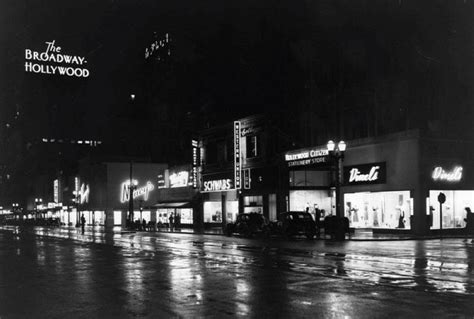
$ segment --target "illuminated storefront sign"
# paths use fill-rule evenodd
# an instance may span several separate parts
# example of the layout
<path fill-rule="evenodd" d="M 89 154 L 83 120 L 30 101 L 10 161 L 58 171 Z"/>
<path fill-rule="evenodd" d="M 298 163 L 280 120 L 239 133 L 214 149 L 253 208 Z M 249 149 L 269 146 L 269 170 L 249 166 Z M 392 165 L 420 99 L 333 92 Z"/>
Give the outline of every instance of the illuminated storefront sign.
<path fill-rule="evenodd" d="M 250 169 L 245 169 L 243 170 L 244 180 L 244 189 L 250 189 L 251 187 L 251 173 Z"/>
<path fill-rule="evenodd" d="M 439 181 L 456 182 L 460 181 L 462 179 L 463 171 L 463 167 L 459 166 L 454 167 L 451 171 L 447 171 L 445 170 L 440 166 L 436 167 L 435 167 L 432 173 L 432 179 L 435 181 Z"/>
<path fill-rule="evenodd" d="M 193 188 L 198 188 L 198 172 L 199 158 L 199 154 L 198 141 L 196 140 L 192 140 L 192 178 Z"/>
<path fill-rule="evenodd" d="M 329 153 L 327 149 L 323 148 L 312 148 L 310 149 L 301 150 L 285 154 L 285 160 L 288 164 L 289 167 L 298 166 L 303 166 L 307 165 L 325 163 L 328 161 L 328 157 Z"/>
<path fill-rule="evenodd" d="M 344 167 L 344 181 L 346 185 L 369 184 L 377 184 L 386 182 L 386 162 L 381 162 L 379 163 L 374 163 L 352 166 Z"/>
<path fill-rule="evenodd" d="M 189 174 L 189 172 L 187 171 L 179 171 L 181 172 L 173 173 L 169 176 L 170 186 L 171 188 L 184 187 L 188 186 Z"/>
<path fill-rule="evenodd" d="M 85 66 L 87 62 L 84 57 L 81 56 L 64 54 L 61 47 L 56 45 L 54 40 L 46 42 L 46 49 L 42 52 L 34 51 L 30 49 L 25 49 L 25 72 L 43 74 L 60 75 L 72 77 L 82 77 L 87 78 L 90 74 L 89 70 Z"/>
<path fill-rule="evenodd" d="M 89 198 L 90 190 L 89 185 L 82 183 L 78 193 L 79 202 L 80 204 L 84 204 L 89 202 Z"/>
<path fill-rule="evenodd" d="M 232 181 L 231 179 L 221 179 L 219 180 L 213 180 L 205 181 L 203 182 L 204 192 L 210 192 L 225 191 L 230 190 L 233 188 Z"/>
<path fill-rule="evenodd" d="M 240 189 L 241 187 L 241 152 L 240 137 L 241 125 L 240 121 L 235 121 L 234 124 L 234 171 L 235 189 Z"/>
<path fill-rule="evenodd" d="M 133 180 L 133 198 L 134 200 L 142 196 L 144 200 L 147 201 L 149 197 L 149 193 L 153 190 L 154 190 L 154 184 L 149 181 L 147 181 L 146 185 L 141 187 L 138 187 L 138 182 L 137 180 Z M 129 180 L 124 182 L 121 185 L 121 190 L 120 201 L 123 203 L 128 202 L 130 198 L 130 182 Z"/>
<path fill-rule="evenodd" d="M 57 203 L 59 202 L 59 180 L 57 179 L 55 179 L 53 183 L 54 191 L 53 193 L 54 197 L 54 202 Z"/>

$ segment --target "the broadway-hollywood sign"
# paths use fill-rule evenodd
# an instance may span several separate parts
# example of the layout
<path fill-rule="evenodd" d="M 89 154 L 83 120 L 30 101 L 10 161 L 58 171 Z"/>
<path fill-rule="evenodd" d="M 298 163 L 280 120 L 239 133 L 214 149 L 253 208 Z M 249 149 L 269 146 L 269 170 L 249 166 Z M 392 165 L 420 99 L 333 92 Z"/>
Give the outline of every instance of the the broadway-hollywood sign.
<path fill-rule="evenodd" d="M 65 54 L 60 46 L 57 46 L 54 39 L 53 41 L 47 42 L 45 51 L 36 51 L 29 49 L 25 49 L 25 72 L 32 73 L 42 74 L 59 75 L 71 77 L 87 78 L 90 74 L 89 70 L 84 66 L 88 63 L 85 57 L 74 55 Z"/>

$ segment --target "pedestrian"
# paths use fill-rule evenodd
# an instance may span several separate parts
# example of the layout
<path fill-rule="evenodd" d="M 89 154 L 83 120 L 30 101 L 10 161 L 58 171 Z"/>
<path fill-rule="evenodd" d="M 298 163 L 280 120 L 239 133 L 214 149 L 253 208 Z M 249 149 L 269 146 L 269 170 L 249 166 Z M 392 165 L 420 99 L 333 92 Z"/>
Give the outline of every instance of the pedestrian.
<path fill-rule="evenodd" d="M 180 214 L 177 214 L 176 217 L 176 228 L 179 229 L 180 229 L 181 223 L 181 218 Z"/>
<path fill-rule="evenodd" d="M 147 223 L 145 219 L 143 217 L 142 223 L 142 227 L 143 231 L 146 231 L 147 229 Z"/>
<path fill-rule="evenodd" d="M 465 207 L 466 214 L 466 218 L 464 219 L 466 223 L 465 230 L 465 237 L 464 242 L 467 242 L 468 238 L 470 234 L 474 234 L 474 214 L 471 210 L 470 207 Z M 474 239 L 470 241 L 473 243 L 474 243 Z"/>
<path fill-rule="evenodd" d="M 170 231 L 173 231 L 174 223 L 174 219 L 172 214 L 170 214 L 169 219 L 169 225 Z"/>
<path fill-rule="evenodd" d="M 86 220 L 83 214 L 82 213 L 81 220 L 81 229 L 83 235 L 85 232 L 85 226 Z"/>
<path fill-rule="evenodd" d="M 315 222 L 317 230 L 317 235 L 318 239 L 320 236 L 322 224 L 321 226 L 321 211 L 317 205 L 315 205 Z"/>

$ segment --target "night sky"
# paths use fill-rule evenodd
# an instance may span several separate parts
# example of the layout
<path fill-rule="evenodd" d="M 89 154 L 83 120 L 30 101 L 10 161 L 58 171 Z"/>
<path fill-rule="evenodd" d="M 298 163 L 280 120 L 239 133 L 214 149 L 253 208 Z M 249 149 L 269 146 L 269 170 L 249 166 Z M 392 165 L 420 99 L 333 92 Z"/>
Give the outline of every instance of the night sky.
<path fill-rule="evenodd" d="M 300 1 L 287 0 L 241 1 L 125 1 L 35 1 L 2 1 L 0 9 L 0 71 L 0 122 L 9 123 L 18 110 L 33 135 L 52 134 L 58 136 L 104 136 L 115 113 L 126 106 L 129 94 L 143 95 L 146 70 L 144 51 L 152 42 L 154 32 L 160 38 L 169 33 L 172 39 L 172 54 L 173 74 L 161 80 L 169 81 L 166 99 L 183 110 L 211 114 L 215 121 L 258 112 L 284 112 L 290 109 L 300 110 L 317 109 L 319 121 L 325 121 L 333 103 L 341 104 L 344 111 L 357 113 L 369 108 L 380 108 L 382 114 L 377 115 L 378 126 L 389 126 L 392 121 L 406 122 L 407 127 L 426 117 L 430 126 L 470 127 L 473 99 L 473 64 L 474 52 L 473 1 L 406 1 L 402 0 Z M 67 53 L 86 57 L 91 75 L 86 79 L 24 73 L 24 49 L 43 51 L 46 41 L 54 40 Z M 463 114 L 464 125 L 459 126 L 457 114 Z"/>

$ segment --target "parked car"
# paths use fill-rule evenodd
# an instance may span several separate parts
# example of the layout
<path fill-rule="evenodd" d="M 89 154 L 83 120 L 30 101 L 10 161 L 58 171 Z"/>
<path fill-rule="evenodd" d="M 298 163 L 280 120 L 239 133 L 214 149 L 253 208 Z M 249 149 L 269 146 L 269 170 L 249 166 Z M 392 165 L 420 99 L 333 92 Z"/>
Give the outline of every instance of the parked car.
<path fill-rule="evenodd" d="M 243 213 L 238 215 L 235 222 L 227 224 L 226 232 L 228 236 L 230 236 L 235 233 L 242 235 L 246 237 L 250 237 L 256 234 L 262 234 L 267 237 L 269 234 L 268 222 L 267 221 L 262 214 L 256 213 Z"/>
<path fill-rule="evenodd" d="M 313 239 L 318 232 L 315 221 L 313 219 L 312 215 L 306 212 L 299 212 L 292 211 L 280 214 L 278 225 L 279 231 L 283 236 L 287 237 L 291 237 L 300 235 L 304 235 L 309 239 Z"/>

